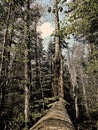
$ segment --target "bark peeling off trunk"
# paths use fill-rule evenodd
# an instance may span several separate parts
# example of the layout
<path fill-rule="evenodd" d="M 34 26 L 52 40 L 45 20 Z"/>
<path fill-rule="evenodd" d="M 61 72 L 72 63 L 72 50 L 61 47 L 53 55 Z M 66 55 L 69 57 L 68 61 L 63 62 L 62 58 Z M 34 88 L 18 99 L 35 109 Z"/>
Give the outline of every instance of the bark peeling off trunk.
<path fill-rule="evenodd" d="M 64 104 L 62 101 L 57 101 L 57 103 L 56 101 L 50 110 L 49 110 L 47 114 L 38 121 L 30 130 L 75 130 L 68 114 Z"/>

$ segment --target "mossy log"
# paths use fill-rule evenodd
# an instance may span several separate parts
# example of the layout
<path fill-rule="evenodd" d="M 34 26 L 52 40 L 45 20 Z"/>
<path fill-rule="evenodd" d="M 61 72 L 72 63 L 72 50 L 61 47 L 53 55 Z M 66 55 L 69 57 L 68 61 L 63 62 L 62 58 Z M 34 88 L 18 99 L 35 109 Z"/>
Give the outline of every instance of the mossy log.
<path fill-rule="evenodd" d="M 32 130 L 75 130 L 73 125 L 71 121 L 69 116 L 65 107 L 65 103 L 62 101 L 56 101 L 52 107 L 51 109 L 50 107 L 50 109 L 45 116 L 44 116 L 31 128 L 29 129 Z"/>

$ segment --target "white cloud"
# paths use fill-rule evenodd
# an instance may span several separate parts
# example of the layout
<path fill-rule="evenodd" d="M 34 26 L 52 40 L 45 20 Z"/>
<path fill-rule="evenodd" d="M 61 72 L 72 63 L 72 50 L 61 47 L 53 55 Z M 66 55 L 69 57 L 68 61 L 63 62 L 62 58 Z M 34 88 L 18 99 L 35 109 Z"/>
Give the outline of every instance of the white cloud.
<path fill-rule="evenodd" d="M 67 4 L 68 3 L 72 2 L 72 0 L 67 0 Z"/>
<path fill-rule="evenodd" d="M 42 25 L 38 26 L 37 30 L 39 31 L 37 32 L 41 32 L 41 37 L 44 38 L 45 38 L 49 36 L 53 33 L 54 29 L 54 27 L 52 27 L 52 25 L 48 22 L 43 23 Z"/>

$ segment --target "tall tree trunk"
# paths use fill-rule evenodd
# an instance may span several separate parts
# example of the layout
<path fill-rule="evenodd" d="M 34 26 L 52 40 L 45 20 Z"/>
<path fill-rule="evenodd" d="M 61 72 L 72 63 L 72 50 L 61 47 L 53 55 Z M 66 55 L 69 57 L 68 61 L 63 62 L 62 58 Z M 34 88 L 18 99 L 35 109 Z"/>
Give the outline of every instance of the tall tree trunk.
<path fill-rule="evenodd" d="M 83 90 L 84 102 L 84 104 L 85 108 L 87 114 L 88 112 L 88 108 L 87 99 L 86 90 L 85 86 L 82 86 Z"/>
<path fill-rule="evenodd" d="M 84 101 L 84 104 L 85 108 L 87 114 L 88 112 L 88 108 L 87 99 L 86 88 L 88 85 L 88 81 L 87 74 L 84 74 L 82 66 L 79 67 L 81 67 L 80 70 L 80 77 L 81 75 L 80 79 L 81 77 L 82 88 Z"/>
<path fill-rule="evenodd" d="M 38 58 L 39 60 L 38 53 L 38 41 L 37 30 L 37 26 L 38 22 L 35 18 L 35 26 L 34 24 L 35 28 L 35 34 L 36 32 L 35 36 L 36 34 L 35 39 L 35 52 L 36 56 L 35 54 L 36 62 L 36 87 L 37 89 L 39 85 L 40 86 L 39 72 L 39 63 Z"/>
<path fill-rule="evenodd" d="M 59 96 L 63 98 L 64 98 L 64 94 L 63 81 L 63 60 L 61 54 L 60 56 L 60 66 L 59 79 Z"/>
<path fill-rule="evenodd" d="M 25 87 L 24 85 L 25 89 L 25 127 L 28 128 L 29 118 L 29 103 L 30 93 L 29 84 L 28 71 L 28 66 L 27 62 L 28 58 L 27 59 L 28 55 L 28 51 L 29 50 L 25 49 L 25 65 L 24 69 L 25 83 Z"/>
<path fill-rule="evenodd" d="M 59 37 L 60 29 L 59 20 L 58 7 L 57 0 L 53 0 L 54 8 L 53 7 L 54 12 L 54 16 L 55 26 L 55 51 L 54 66 L 55 70 L 54 75 L 54 79 L 53 90 L 54 96 L 59 96 L 63 98 L 64 98 L 63 85 L 63 79 L 62 75 L 63 77 L 62 72 L 63 74 L 62 65 L 62 61 L 60 49 L 60 35 Z"/>
<path fill-rule="evenodd" d="M 79 90 L 77 80 L 77 74 L 75 66 L 73 56 L 71 60 L 70 56 L 69 51 L 68 49 L 68 69 L 71 77 L 71 81 L 72 85 L 73 89 L 72 87 L 74 101 L 75 113 L 76 119 L 78 119 L 79 114 L 78 101 L 78 88 Z"/>
<path fill-rule="evenodd" d="M 78 97 L 76 93 L 75 94 L 74 100 L 75 102 L 75 112 L 76 118 L 77 120 L 79 116 L 79 112 L 78 103 Z M 76 88 L 77 88 L 77 87 L 76 86 Z"/>
<path fill-rule="evenodd" d="M 25 108 L 24 112 L 25 116 L 25 128 L 27 129 L 29 128 L 30 116 L 30 106 L 29 102 L 30 98 L 30 90 L 31 76 L 31 61 L 30 57 L 31 59 L 30 52 L 30 39 L 29 28 L 30 30 L 29 26 L 30 28 L 29 23 L 29 14 L 30 4 L 30 0 L 25 0 L 25 8 L 24 23 L 24 40 L 25 50 L 24 54 L 25 58 L 24 69 L 25 85 L 24 84 L 25 90 L 24 88 L 25 94 Z"/>

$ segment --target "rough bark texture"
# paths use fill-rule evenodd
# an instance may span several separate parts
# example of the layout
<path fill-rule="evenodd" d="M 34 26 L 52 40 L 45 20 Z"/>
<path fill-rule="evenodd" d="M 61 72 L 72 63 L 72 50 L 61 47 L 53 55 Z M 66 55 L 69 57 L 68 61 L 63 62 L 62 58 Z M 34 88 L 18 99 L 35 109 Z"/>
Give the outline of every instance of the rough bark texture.
<path fill-rule="evenodd" d="M 54 96 L 58 96 L 59 92 L 58 93 L 59 87 L 59 79 L 60 65 L 60 43 L 59 30 L 60 30 L 59 19 L 58 9 L 57 0 L 53 0 L 54 10 L 54 15 L 55 29 L 55 56 L 54 60 L 55 58 L 54 65 L 54 79 L 53 90 Z"/>
<path fill-rule="evenodd" d="M 57 0 L 53 0 L 54 10 L 54 15 L 55 29 L 55 56 L 54 60 L 55 58 L 54 65 L 54 79 L 53 90 L 54 96 L 58 96 L 64 98 L 63 82 L 63 74 L 62 59 L 61 55 L 60 42 L 60 34 L 59 36 L 60 31 L 59 18 L 58 8 L 58 4 Z"/>
<path fill-rule="evenodd" d="M 63 80 L 63 62 L 61 54 L 60 57 L 60 68 L 59 72 L 60 70 L 59 75 L 59 91 L 58 89 L 59 93 L 59 95 L 58 93 L 59 97 L 65 98 L 64 97 L 64 93 Z"/>
<path fill-rule="evenodd" d="M 69 116 L 65 107 L 65 103 L 62 101 L 59 101 L 55 102 L 51 109 L 47 112 L 47 114 L 38 121 L 30 130 L 75 130 Z"/>
<path fill-rule="evenodd" d="M 30 4 L 30 0 L 25 0 L 25 11 L 26 9 L 24 16 L 24 44 L 25 48 L 24 55 L 25 56 L 24 59 L 25 59 L 24 66 L 24 72 L 25 82 L 24 86 L 25 96 L 25 109 L 24 107 L 25 111 L 24 109 L 25 123 L 25 128 L 28 128 L 28 125 L 30 121 L 29 119 L 30 117 L 30 106 L 29 102 L 30 96 L 30 89 L 31 75 L 31 71 L 30 73 L 31 68 L 30 55 L 30 44 L 29 40 L 30 42 L 29 31 L 29 14 Z"/>

